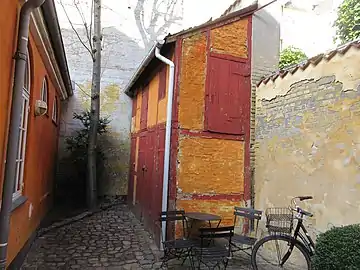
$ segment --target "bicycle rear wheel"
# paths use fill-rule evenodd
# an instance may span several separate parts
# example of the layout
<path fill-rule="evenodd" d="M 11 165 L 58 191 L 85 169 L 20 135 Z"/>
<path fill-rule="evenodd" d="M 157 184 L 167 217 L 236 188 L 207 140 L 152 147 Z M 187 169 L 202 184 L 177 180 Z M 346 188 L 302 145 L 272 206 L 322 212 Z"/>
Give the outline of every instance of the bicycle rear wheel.
<path fill-rule="evenodd" d="M 307 250 L 302 243 L 289 236 L 283 235 L 270 235 L 258 241 L 253 248 L 251 259 L 252 266 L 254 270 L 270 270 L 274 269 L 301 270 L 311 269 L 311 262 L 310 255 Z"/>

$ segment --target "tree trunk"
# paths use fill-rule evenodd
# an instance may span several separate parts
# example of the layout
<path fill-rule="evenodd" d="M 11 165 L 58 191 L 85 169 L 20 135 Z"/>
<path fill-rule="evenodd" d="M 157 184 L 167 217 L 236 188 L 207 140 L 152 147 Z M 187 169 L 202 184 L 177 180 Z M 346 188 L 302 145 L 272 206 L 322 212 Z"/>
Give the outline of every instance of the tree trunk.
<path fill-rule="evenodd" d="M 87 204 L 90 209 L 94 209 L 97 204 L 97 170 L 96 165 L 97 143 L 97 133 L 99 121 L 100 113 L 100 89 L 101 67 L 101 42 L 102 38 L 101 27 L 101 0 L 94 0 L 94 34 L 93 38 L 94 48 L 93 55 L 94 53 L 93 66 L 91 97 L 90 122 L 89 136 L 88 155 L 88 160 L 87 164 L 88 168 L 87 173 Z"/>

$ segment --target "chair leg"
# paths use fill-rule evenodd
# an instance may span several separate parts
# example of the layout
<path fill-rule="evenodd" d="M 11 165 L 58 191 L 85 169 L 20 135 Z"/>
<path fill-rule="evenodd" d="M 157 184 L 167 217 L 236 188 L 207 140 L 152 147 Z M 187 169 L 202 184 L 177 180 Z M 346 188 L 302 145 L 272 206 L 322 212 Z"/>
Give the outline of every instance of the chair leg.
<path fill-rule="evenodd" d="M 227 269 L 228 264 L 229 260 L 227 259 L 225 259 L 224 264 L 224 269 Z"/>
<path fill-rule="evenodd" d="M 198 259 L 198 267 L 196 267 L 200 270 L 201 269 L 200 265 L 201 267 L 201 261 L 202 260 Z"/>
<path fill-rule="evenodd" d="M 189 255 L 190 265 L 191 269 L 195 269 L 195 265 L 192 255 L 192 251 L 190 248 Z"/>
<path fill-rule="evenodd" d="M 160 267 L 160 269 L 164 269 L 162 268 L 166 265 L 167 267 L 167 261 L 163 261 Z"/>
<path fill-rule="evenodd" d="M 162 269 L 165 265 L 166 267 L 169 260 L 170 254 L 169 256 L 170 252 L 168 249 L 164 249 L 164 256 L 160 259 L 162 259 L 162 263 L 160 267 Z"/>
<path fill-rule="evenodd" d="M 183 265 L 188 257 L 190 257 L 190 255 L 191 249 L 188 250 L 183 253 L 187 254 L 185 255 L 181 265 Z"/>

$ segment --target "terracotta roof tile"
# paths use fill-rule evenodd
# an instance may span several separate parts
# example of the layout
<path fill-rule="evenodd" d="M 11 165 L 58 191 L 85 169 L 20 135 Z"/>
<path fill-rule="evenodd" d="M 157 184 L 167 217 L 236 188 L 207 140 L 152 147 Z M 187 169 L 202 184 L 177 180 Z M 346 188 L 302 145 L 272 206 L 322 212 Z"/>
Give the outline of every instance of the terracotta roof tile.
<path fill-rule="evenodd" d="M 289 73 L 292 74 L 296 73 L 299 69 L 303 70 L 307 69 L 310 65 L 314 66 L 318 65 L 322 60 L 330 61 L 335 55 L 339 54 L 343 55 L 352 47 L 359 48 L 360 50 L 360 39 L 356 39 L 358 40 L 355 40 L 338 47 L 337 48 L 326 53 L 319 54 L 315 56 L 305 60 L 297 64 L 293 65 L 292 65 L 281 70 L 279 70 L 275 72 L 269 76 L 262 79 L 257 83 L 257 86 L 260 86 L 260 84 L 267 84 L 270 80 L 275 81 L 278 77 L 283 78 Z"/>

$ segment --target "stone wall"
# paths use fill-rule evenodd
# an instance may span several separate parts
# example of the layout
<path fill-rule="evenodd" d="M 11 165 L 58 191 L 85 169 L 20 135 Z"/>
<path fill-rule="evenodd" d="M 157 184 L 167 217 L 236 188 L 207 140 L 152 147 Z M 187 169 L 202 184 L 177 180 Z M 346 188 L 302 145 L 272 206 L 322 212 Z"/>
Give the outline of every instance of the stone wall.
<path fill-rule="evenodd" d="M 359 49 L 352 47 L 343 54 L 337 53 L 329 60 L 323 59 L 316 65 L 310 65 L 305 70 L 300 69 L 283 77 L 260 84 L 257 90 L 256 123 L 256 160 L 255 183 L 255 207 L 263 210 L 272 206 L 286 207 L 293 196 L 306 195 L 314 196 L 313 200 L 301 204 L 315 215 L 307 221 L 313 235 L 320 231 L 326 231 L 331 225 L 343 225 L 357 223 L 360 215 L 360 173 L 359 169 L 360 155 L 360 73 L 358 66 L 360 55 Z"/>

